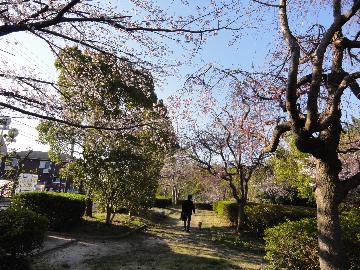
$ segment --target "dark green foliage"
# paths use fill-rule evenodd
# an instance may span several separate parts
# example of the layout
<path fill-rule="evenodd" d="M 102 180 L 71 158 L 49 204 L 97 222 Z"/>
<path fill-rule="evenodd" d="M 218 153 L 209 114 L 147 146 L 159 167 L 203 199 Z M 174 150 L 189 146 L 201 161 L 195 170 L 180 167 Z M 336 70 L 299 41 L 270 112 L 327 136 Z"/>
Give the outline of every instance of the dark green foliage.
<path fill-rule="evenodd" d="M 247 227 L 252 231 L 262 234 L 266 228 L 269 228 L 284 222 L 288 220 L 299 220 L 305 218 L 315 217 L 315 209 L 306 207 L 283 205 L 264 204 L 252 203 L 248 203 L 245 207 L 245 212 L 247 216 Z M 219 201 L 214 203 L 214 210 L 218 215 L 222 216 L 234 224 L 237 222 L 238 206 L 236 202 L 230 201 Z"/>
<path fill-rule="evenodd" d="M 147 70 L 139 69 L 125 59 L 120 59 L 111 55 L 87 50 L 83 51 L 76 47 L 66 47 L 58 55 L 55 65 L 59 72 L 59 84 L 62 95 L 60 102 L 64 114 L 69 116 L 69 121 L 91 123 L 96 126 L 116 128 L 114 130 L 80 129 L 49 121 L 42 121 L 37 128 L 41 142 L 49 144 L 54 158 L 62 153 L 72 154 L 74 145 L 80 146 L 78 150 L 82 157 L 67 164 L 60 173 L 64 178 L 71 179 L 76 187 L 81 187 L 87 195 L 97 203 L 98 208 L 107 212 L 106 222 L 110 224 L 113 216 L 118 209 L 126 208 L 131 215 L 141 213 L 152 206 L 156 192 L 165 155 L 175 146 L 176 140 L 164 103 L 157 98 L 151 73 Z M 156 128 L 147 128 L 148 123 L 156 123 Z M 131 132 L 124 132 L 128 127 Z"/>
<path fill-rule="evenodd" d="M 305 219 L 298 221 L 289 221 L 274 227 L 266 230 L 264 238 L 266 242 L 265 246 L 266 254 L 266 258 L 276 269 L 285 267 L 287 269 L 305 269 L 310 270 L 315 269 L 319 269 L 317 253 L 317 240 L 316 219 L 312 218 L 313 219 Z"/>
<path fill-rule="evenodd" d="M 49 225 L 52 230 L 65 230 L 78 223 L 84 214 L 85 208 L 85 196 L 78 194 L 48 192 L 29 192 L 27 193 L 20 193 L 15 196 L 12 201 L 12 206 L 19 208 L 25 208 L 46 216 L 49 220 Z"/>
<path fill-rule="evenodd" d="M 154 207 L 163 208 L 169 207 L 172 206 L 172 199 L 164 196 L 156 196 L 154 203 Z M 213 205 L 209 203 L 200 203 L 196 202 L 195 204 L 194 202 L 195 209 L 204 210 L 213 210 Z M 179 205 L 180 207 L 185 200 L 178 200 L 177 203 L 178 207 Z"/>
<path fill-rule="evenodd" d="M 316 216 L 316 209 L 307 207 L 284 205 L 262 204 L 250 203 L 245 207 L 245 211 L 248 217 L 248 222 L 247 224 L 250 230 L 255 231 L 260 234 L 263 234 L 264 230 L 284 222 L 288 220 L 294 221 L 306 218 L 311 218 Z"/>
<path fill-rule="evenodd" d="M 195 208 L 195 209 L 204 210 L 213 210 L 213 205 L 209 203 L 204 203 L 196 202 L 195 204 L 194 202 Z"/>
<path fill-rule="evenodd" d="M 355 209 L 351 211 L 344 212 L 340 215 L 340 219 L 342 231 L 342 235 L 343 237 L 346 250 L 346 255 L 349 263 L 348 268 L 350 270 L 360 270 L 360 255 L 359 257 L 360 251 L 360 209 Z"/>
<path fill-rule="evenodd" d="M 298 221 L 289 221 L 269 229 L 265 230 L 265 242 L 266 258 L 272 267 L 276 269 L 303 270 L 316 270 L 320 269 L 318 259 L 318 247 L 316 223 L 316 218 L 311 218 Z M 359 213 L 351 212 L 341 214 L 341 223 L 347 258 L 349 264 L 345 269 L 354 270 L 360 270 L 360 217 Z"/>
<path fill-rule="evenodd" d="M 275 182 L 271 184 L 274 189 L 280 189 L 283 191 L 278 193 L 272 192 L 267 193 L 261 190 L 257 190 L 257 196 L 260 202 L 264 203 L 273 204 L 292 205 L 297 206 L 312 207 L 316 207 L 315 201 L 311 199 L 301 197 L 297 187 L 293 186 L 289 184 L 279 183 Z"/>
<path fill-rule="evenodd" d="M 225 231 L 217 231 L 215 230 L 211 232 L 211 241 L 221 243 L 232 248 L 234 247 L 238 249 L 239 250 L 262 252 L 262 239 L 255 237 L 254 236 L 254 235 L 250 233 L 246 233 L 238 234 L 233 232 Z"/>
<path fill-rule="evenodd" d="M 5 256 L 7 257 L 0 257 L 0 270 L 32 270 L 32 268 L 30 264 L 29 259 L 26 257 L 15 258 L 10 256 Z"/>
<path fill-rule="evenodd" d="M 154 203 L 154 207 L 163 208 L 170 207 L 172 204 L 172 199 L 167 197 L 161 196 L 156 196 Z"/>
<path fill-rule="evenodd" d="M 6 256 L 17 257 L 29 254 L 33 249 L 40 248 L 43 242 L 48 223 L 47 218 L 30 210 L 10 208 L 5 210 L 0 210 L 0 256 L 0 260 L 6 260 Z"/>

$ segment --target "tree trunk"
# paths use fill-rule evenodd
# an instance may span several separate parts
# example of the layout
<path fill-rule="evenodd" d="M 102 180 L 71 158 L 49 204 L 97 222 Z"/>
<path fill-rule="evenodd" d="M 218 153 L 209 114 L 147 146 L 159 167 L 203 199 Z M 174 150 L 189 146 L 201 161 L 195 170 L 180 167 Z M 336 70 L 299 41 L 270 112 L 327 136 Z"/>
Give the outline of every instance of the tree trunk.
<path fill-rule="evenodd" d="M 85 216 L 92 217 L 92 214 L 93 202 L 91 198 L 86 198 L 85 202 L 86 204 L 85 212 Z"/>
<path fill-rule="evenodd" d="M 79 194 L 85 194 L 84 185 L 84 181 L 82 180 L 80 180 L 78 191 Z"/>
<path fill-rule="evenodd" d="M 108 204 L 106 207 L 106 224 L 110 225 L 111 223 L 111 208 Z"/>
<path fill-rule="evenodd" d="M 176 186 L 173 186 L 172 191 L 172 202 L 173 206 L 176 206 L 177 205 L 178 191 Z"/>
<path fill-rule="evenodd" d="M 65 193 L 67 193 L 69 191 L 70 187 L 70 180 L 67 178 L 66 177 L 65 184 Z"/>
<path fill-rule="evenodd" d="M 236 231 L 239 232 L 245 228 L 246 222 L 245 206 L 245 202 L 243 201 L 238 201 L 238 211 L 237 224 Z"/>
<path fill-rule="evenodd" d="M 92 217 L 93 207 L 93 202 L 91 198 L 92 198 L 92 193 L 90 189 L 87 189 L 86 196 L 85 205 L 86 203 L 85 210 L 85 216 Z"/>
<path fill-rule="evenodd" d="M 342 270 L 346 269 L 346 263 L 344 247 L 341 237 L 341 231 L 339 219 L 339 205 L 342 200 L 342 191 L 339 187 L 339 183 L 338 172 L 336 168 L 337 164 L 331 164 L 331 162 L 318 161 L 316 181 L 317 186 L 315 192 L 317 208 L 317 225 L 319 249 L 319 254 L 320 270 Z"/>

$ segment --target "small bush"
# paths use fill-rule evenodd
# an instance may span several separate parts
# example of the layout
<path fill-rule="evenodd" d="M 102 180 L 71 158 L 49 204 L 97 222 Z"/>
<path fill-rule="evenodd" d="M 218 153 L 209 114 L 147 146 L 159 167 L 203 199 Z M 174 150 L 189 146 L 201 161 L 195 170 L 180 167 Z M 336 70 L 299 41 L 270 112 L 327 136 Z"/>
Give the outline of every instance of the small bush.
<path fill-rule="evenodd" d="M 204 203 L 196 202 L 195 204 L 194 202 L 195 208 L 195 209 L 204 210 L 213 210 L 213 205 L 209 203 Z"/>
<path fill-rule="evenodd" d="M 300 220 L 306 218 L 311 218 L 316 216 L 316 210 L 313 208 L 299 206 L 283 205 L 263 204 L 249 203 L 245 208 L 245 212 L 248 218 L 247 226 L 248 226 L 250 230 L 254 231 L 260 234 L 263 234 L 265 229 L 275 226 L 288 220 L 293 221 Z"/>
<path fill-rule="evenodd" d="M 313 270 L 320 270 L 318 260 L 318 247 L 316 223 L 316 218 L 311 218 L 298 221 L 289 221 L 269 229 L 265 230 L 265 248 L 266 254 L 265 258 L 269 261 L 270 265 L 276 269 L 280 269 L 285 268 L 291 270 L 298 270 L 302 269 Z M 344 233 L 343 238 L 346 249 L 346 255 L 349 265 L 345 268 L 351 270 L 360 270 L 360 217 L 359 213 L 344 213 L 341 217 L 341 226 Z"/>
<path fill-rule="evenodd" d="M 264 204 L 254 203 L 249 202 L 245 207 L 245 211 L 247 218 L 247 227 L 252 231 L 262 234 L 266 228 L 269 228 L 284 222 L 288 220 L 299 220 L 305 218 L 316 217 L 315 209 L 306 207 L 283 205 Z M 237 221 L 238 210 L 238 206 L 236 202 L 232 201 L 218 201 L 213 204 L 213 208 L 216 213 L 229 221 L 235 225 Z"/>
<path fill-rule="evenodd" d="M 305 269 L 309 270 L 318 269 L 317 244 L 317 240 L 316 219 L 312 218 L 313 219 L 305 219 L 298 221 L 289 221 L 269 229 L 265 230 L 265 246 L 266 254 L 265 258 L 269 261 L 271 265 L 278 267 L 284 267 L 287 269 Z"/>
<path fill-rule="evenodd" d="M 46 216 L 49 220 L 49 225 L 51 229 L 58 230 L 65 230 L 78 223 L 84 214 L 85 208 L 85 196 L 78 194 L 47 192 L 30 192 L 26 193 L 18 193 L 13 199 L 11 205 L 17 208 L 22 208 L 31 210 L 35 212 Z"/>
<path fill-rule="evenodd" d="M 214 202 L 213 207 L 214 212 L 220 216 L 223 217 L 229 221 L 234 224 L 237 222 L 238 208 L 238 206 L 236 202 L 230 201 L 216 201 L 218 202 Z"/>
<path fill-rule="evenodd" d="M 154 203 L 154 207 L 163 208 L 170 207 L 172 204 L 172 199 L 167 197 L 161 196 L 156 196 Z"/>
<path fill-rule="evenodd" d="M 5 210 L 0 210 L 0 248 L 3 259 L 7 256 L 17 257 L 28 254 L 36 248 L 40 248 L 43 242 L 48 223 L 47 218 L 32 211 L 31 210 L 10 208 Z"/>

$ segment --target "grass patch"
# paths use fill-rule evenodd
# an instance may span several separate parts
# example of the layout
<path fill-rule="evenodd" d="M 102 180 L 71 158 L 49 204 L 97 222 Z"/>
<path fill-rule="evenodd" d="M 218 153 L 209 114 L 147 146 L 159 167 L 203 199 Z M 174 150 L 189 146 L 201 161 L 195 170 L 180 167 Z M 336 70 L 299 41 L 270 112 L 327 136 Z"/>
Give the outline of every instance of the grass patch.
<path fill-rule="evenodd" d="M 104 223 L 105 214 L 98 214 L 93 218 L 84 219 L 85 227 L 75 228 L 82 234 L 85 230 L 87 234 L 98 235 L 114 234 L 148 224 L 147 230 L 130 235 L 125 238 L 108 241 L 96 240 L 92 243 L 98 245 L 95 250 L 90 248 L 88 252 L 84 254 L 84 246 L 78 245 L 73 246 L 71 253 L 76 252 L 76 247 L 81 248 L 81 260 L 71 261 L 71 256 L 66 260 L 67 249 L 62 251 L 61 260 L 51 259 L 45 264 L 50 268 L 36 268 L 36 270 L 50 270 L 66 269 L 63 264 L 67 262 L 70 268 L 81 265 L 81 269 L 94 270 L 181 270 L 185 269 L 194 270 L 223 270 L 260 269 L 264 264 L 262 253 L 263 245 L 256 237 L 242 234 L 238 235 L 225 223 L 211 211 L 201 210 L 194 215 L 192 221 L 192 231 L 188 233 L 182 231 L 182 224 L 178 218 L 180 213 L 179 209 L 151 209 L 148 216 L 132 218 L 126 215 L 117 215 L 114 220 L 113 225 L 109 226 Z M 159 212 L 166 214 L 157 223 L 152 219 L 153 214 L 157 218 Z M 200 229 L 195 226 L 200 220 L 204 226 Z M 255 252 L 258 242 L 260 250 Z"/>
<path fill-rule="evenodd" d="M 84 217 L 81 221 L 76 227 L 72 228 L 71 232 L 80 235 L 93 236 L 97 236 L 99 235 L 104 236 L 117 235 L 122 234 L 134 229 L 142 226 L 146 224 L 146 220 L 136 217 L 130 217 L 127 215 L 120 214 L 116 215 L 111 225 L 105 223 L 105 213 L 96 213 L 92 218 L 88 217 Z"/>
<path fill-rule="evenodd" d="M 250 251 L 260 253 L 264 253 L 263 249 L 264 241 L 260 238 L 248 232 L 243 232 L 240 234 L 234 233 L 230 231 L 220 230 L 214 230 L 210 232 L 210 240 L 214 242 L 219 244 L 223 244 L 231 248 L 235 248 L 239 250 Z"/>
<path fill-rule="evenodd" d="M 87 261 L 90 270 L 119 270 L 117 269 L 137 270 L 141 269 L 146 270 L 154 269 L 159 270 L 181 270 L 186 269 L 193 270 L 240 270 L 241 268 L 224 259 L 216 257 L 201 256 L 186 254 L 187 253 L 191 253 L 191 250 L 182 249 L 177 251 L 181 252 L 176 254 L 175 250 L 171 250 L 162 245 L 157 247 L 156 248 L 157 253 L 147 250 L 149 249 L 138 250 L 130 255 L 120 256 L 119 255 L 99 258 Z"/>

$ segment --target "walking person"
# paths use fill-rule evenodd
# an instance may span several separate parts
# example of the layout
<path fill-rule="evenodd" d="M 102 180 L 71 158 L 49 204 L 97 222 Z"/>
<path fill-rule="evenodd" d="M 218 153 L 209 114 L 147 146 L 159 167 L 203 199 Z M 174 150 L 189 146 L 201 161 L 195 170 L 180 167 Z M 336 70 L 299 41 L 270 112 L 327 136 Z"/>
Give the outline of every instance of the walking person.
<path fill-rule="evenodd" d="M 195 207 L 192 201 L 192 195 L 188 195 L 188 199 L 183 202 L 182 205 L 182 211 L 181 216 L 184 223 L 184 231 L 185 229 L 188 233 L 190 230 L 190 225 L 191 217 L 192 213 L 195 213 Z"/>

